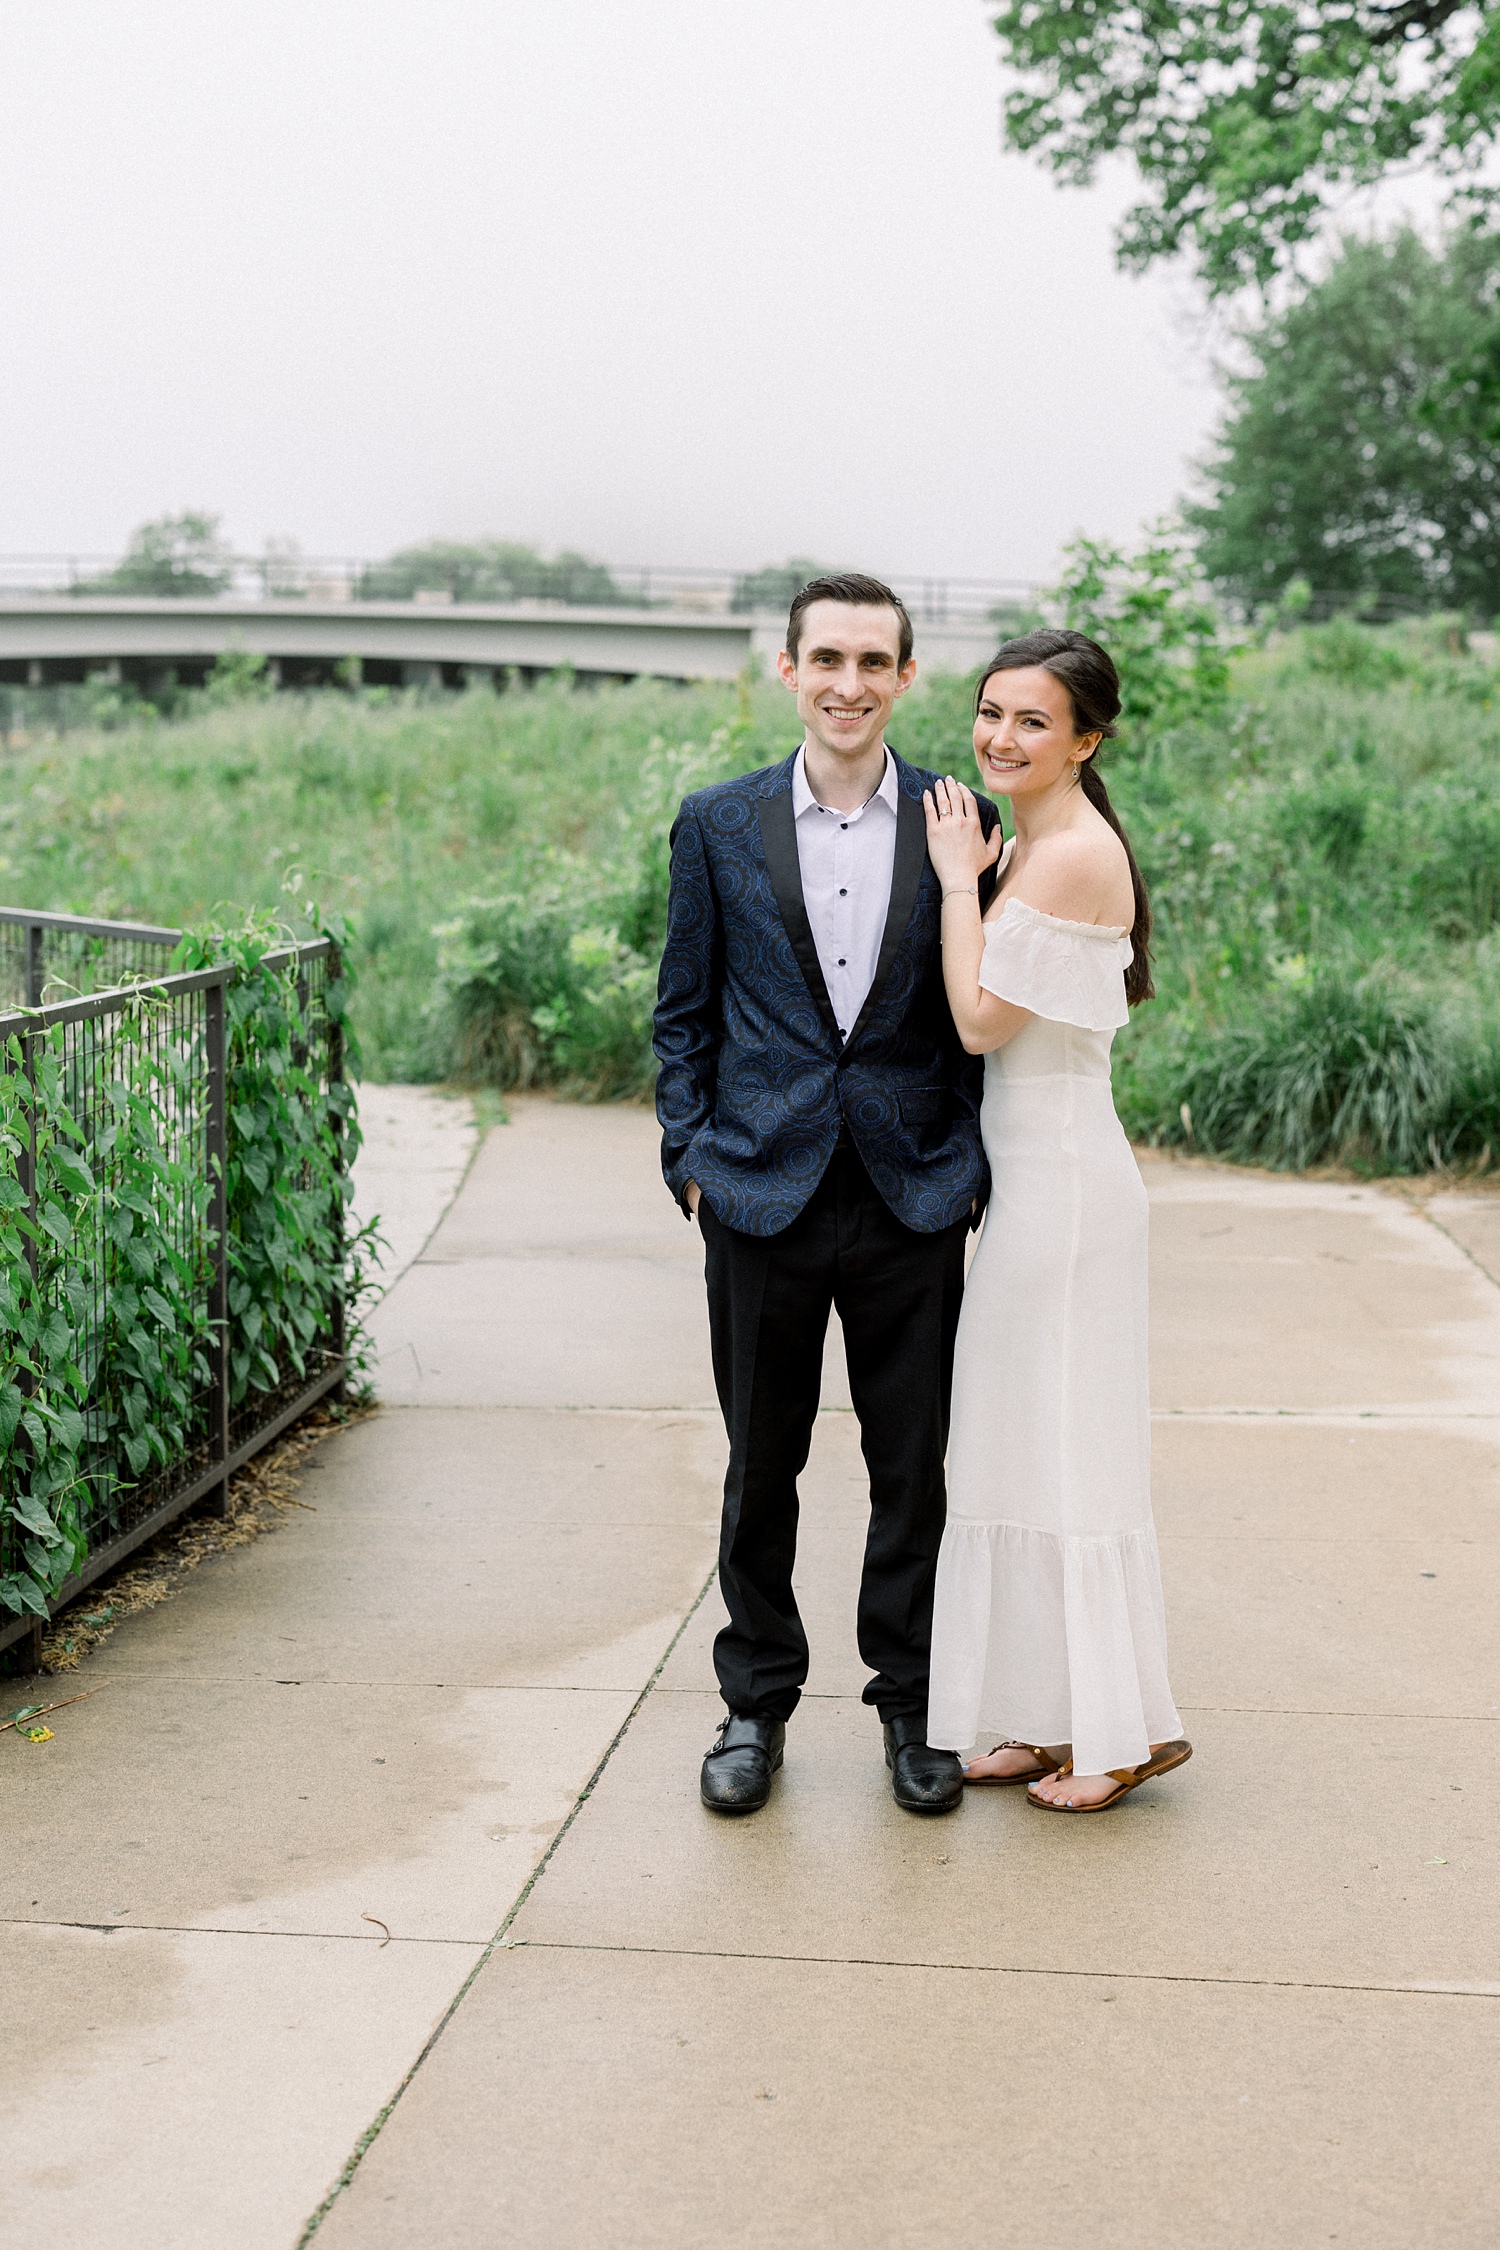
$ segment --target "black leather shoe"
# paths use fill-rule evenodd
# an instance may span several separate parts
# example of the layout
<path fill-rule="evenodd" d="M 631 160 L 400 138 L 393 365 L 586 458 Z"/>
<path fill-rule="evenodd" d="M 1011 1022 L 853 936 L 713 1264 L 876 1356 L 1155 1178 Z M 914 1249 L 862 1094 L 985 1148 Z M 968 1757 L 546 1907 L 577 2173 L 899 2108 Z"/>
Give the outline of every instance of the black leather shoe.
<path fill-rule="evenodd" d="M 780 1721 L 732 1713 L 723 1722 L 713 1745 L 703 1760 L 700 1788 L 703 1804 L 719 1813 L 746 1814 L 762 1808 L 769 1798 L 773 1773 L 783 1764 L 785 1725 Z"/>
<path fill-rule="evenodd" d="M 927 1746 L 925 1721 L 913 1718 L 898 1718 L 884 1723 L 885 1759 L 892 1773 L 893 1796 L 902 1809 L 921 1814 L 944 1814 L 955 1810 L 963 1796 L 962 1765 L 956 1753 Z"/>

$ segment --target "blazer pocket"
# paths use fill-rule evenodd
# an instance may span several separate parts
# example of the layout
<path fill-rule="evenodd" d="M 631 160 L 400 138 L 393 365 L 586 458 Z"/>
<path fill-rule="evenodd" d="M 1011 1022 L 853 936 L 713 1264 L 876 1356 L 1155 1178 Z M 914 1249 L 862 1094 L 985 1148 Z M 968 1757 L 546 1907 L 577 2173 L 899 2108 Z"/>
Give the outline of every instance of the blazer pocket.
<path fill-rule="evenodd" d="M 899 1098 L 900 1113 L 903 1123 L 910 1125 L 931 1125 L 945 1121 L 950 1113 L 952 1105 L 948 1089 L 944 1087 L 916 1088 L 902 1093 Z"/>

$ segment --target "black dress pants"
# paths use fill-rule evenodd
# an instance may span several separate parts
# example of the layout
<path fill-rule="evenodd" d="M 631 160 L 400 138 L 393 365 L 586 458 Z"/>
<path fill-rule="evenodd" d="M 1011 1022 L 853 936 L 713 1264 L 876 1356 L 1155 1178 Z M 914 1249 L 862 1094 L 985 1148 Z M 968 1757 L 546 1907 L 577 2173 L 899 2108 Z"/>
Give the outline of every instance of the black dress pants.
<path fill-rule="evenodd" d="M 720 1584 L 729 1615 L 713 1651 L 723 1700 L 732 1712 L 785 1721 L 801 1698 L 809 1649 L 792 1588 L 799 1510 L 797 1479 L 806 1463 L 820 1396 L 822 1359 L 830 1305 L 837 1305 L 846 1340 L 850 1387 L 870 1479 L 871 1514 L 858 1607 L 858 1650 L 874 1675 L 863 1694 L 883 1718 L 925 1717 L 935 1570 L 945 1519 L 944 1475 L 955 1333 L 963 1290 L 966 1220 L 935 1234 L 918 1234 L 897 1220 L 879 1195 L 855 1149 L 841 1145 L 810 1202 L 786 1230 L 762 1239 L 731 1229 L 700 1201 L 716 1387 L 730 1439 L 720 1546 Z"/>

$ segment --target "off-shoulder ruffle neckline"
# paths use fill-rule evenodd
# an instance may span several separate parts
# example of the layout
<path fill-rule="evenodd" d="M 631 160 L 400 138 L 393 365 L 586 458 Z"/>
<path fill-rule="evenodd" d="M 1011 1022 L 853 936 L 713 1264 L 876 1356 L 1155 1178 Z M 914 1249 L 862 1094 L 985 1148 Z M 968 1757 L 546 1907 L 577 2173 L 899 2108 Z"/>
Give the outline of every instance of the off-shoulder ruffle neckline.
<path fill-rule="evenodd" d="M 1006 900 L 999 915 L 986 920 L 985 927 L 987 933 L 998 929 L 1006 914 L 1015 913 L 1054 928 L 1076 934 L 1116 941 L 1130 934 L 1126 927 L 1086 924 L 1067 920 L 1044 912 L 1016 898 Z"/>

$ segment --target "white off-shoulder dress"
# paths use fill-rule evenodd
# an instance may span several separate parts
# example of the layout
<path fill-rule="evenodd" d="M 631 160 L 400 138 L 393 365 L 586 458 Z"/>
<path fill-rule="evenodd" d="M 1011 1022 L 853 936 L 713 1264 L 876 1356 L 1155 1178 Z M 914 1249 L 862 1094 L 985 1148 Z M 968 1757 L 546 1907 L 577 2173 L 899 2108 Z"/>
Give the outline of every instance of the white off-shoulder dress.
<path fill-rule="evenodd" d="M 1132 952 L 1124 930 L 1066 922 L 1012 899 L 987 927 L 979 984 L 1034 1016 L 1006 1046 L 987 1057 L 981 1128 L 993 1175 L 992 1197 L 967 1285 L 955 1350 L 947 1524 L 937 1569 L 928 1730 L 931 1745 L 964 1752 L 1010 1738 L 1032 1743 L 1070 1742 L 1077 1773 L 1132 1767 L 1182 1730 L 1168 1683 L 1162 1592 L 1151 1506 L 1147 1344 L 1148 1222 L 1146 1191 L 1113 1105 L 1109 1058 L 1114 1031 L 1128 1019 L 1123 977 Z"/>

